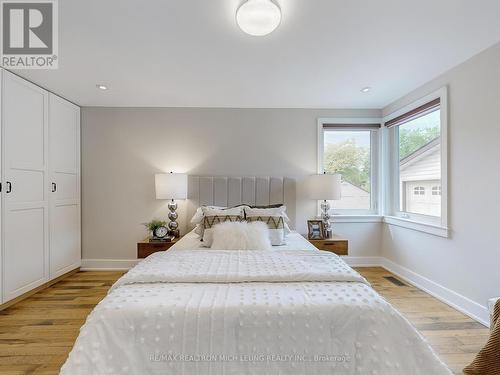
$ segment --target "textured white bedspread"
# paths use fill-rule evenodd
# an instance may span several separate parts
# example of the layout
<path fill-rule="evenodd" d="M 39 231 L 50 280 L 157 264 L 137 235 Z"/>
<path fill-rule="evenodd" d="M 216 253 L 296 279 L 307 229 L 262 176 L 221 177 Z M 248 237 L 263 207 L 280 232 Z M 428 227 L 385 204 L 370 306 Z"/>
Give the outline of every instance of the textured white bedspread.
<path fill-rule="evenodd" d="M 351 268 L 339 257 L 329 252 L 304 250 L 258 251 L 249 251 L 203 249 L 198 250 L 186 250 L 174 252 L 160 252 L 153 254 L 140 263 L 115 283 L 112 289 L 125 285 L 144 283 L 230 283 L 253 282 L 272 282 L 339 281 L 366 282 L 364 278 Z"/>
<path fill-rule="evenodd" d="M 180 246 L 176 251 L 155 254 L 139 264 L 117 282 L 108 295 L 89 316 L 61 373 L 65 375 L 94 374 L 232 374 L 278 375 L 331 374 L 426 374 L 451 374 L 414 328 L 367 284 L 363 278 L 335 255 L 318 251 L 245 251 L 182 250 Z"/>

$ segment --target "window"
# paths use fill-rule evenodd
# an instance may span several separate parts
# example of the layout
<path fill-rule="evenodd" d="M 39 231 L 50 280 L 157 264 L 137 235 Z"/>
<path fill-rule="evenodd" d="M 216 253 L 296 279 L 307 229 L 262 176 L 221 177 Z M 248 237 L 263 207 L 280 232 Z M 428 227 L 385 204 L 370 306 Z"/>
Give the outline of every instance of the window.
<path fill-rule="evenodd" d="M 432 195 L 439 195 L 440 197 L 441 193 L 441 186 L 433 186 L 432 189 Z"/>
<path fill-rule="evenodd" d="M 444 194 L 446 183 L 446 158 L 446 151 L 446 120 L 446 111 L 442 111 L 443 101 L 446 102 L 446 93 L 443 89 L 431 99 L 423 100 L 413 106 L 406 107 L 400 114 L 385 122 L 389 137 L 388 148 L 388 153 L 390 161 L 389 182 L 390 189 L 389 212 L 394 216 L 425 224 L 429 224 L 446 228 L 447 219 L 446 214 L 446 200 Z"/>
<path fill-rule="evenodd" d="M 414 195 L 425 195 L 425 188 L 420 186 L 419 187 L 415 187 L 414 190 Z"/>
<path fill-rule="evenodd" d="M 440 111 L 439 107 L 432 108 L 427 112 L 413 118 L 408 121 L 396 126 L 395 130 L 397 135 L 399 158 L 400 202 L 400 211 L 405 212 L 439 217 L 441 204 L 439 200 L 435 200 L 414 198 L 415 195 L 421 196 L 425 196 L 425 188 L 424 183 L 430 188 L 430 181 L 440 182 L 441 172 Z M 405 185 L 414 186 L 419 183 L 419 186 L 414 187 L 414 195 L 406 194 Z"/>
<path fill-rule="evenodd" d="M 342 125 L 331 121 L 320 123 L 320 131 L 319 173 L 340 174 L 342 179 L 341 200 L 329 202 L 334 214 L 367 214 L 376 213 L 376 192 L 378 148 L 378 136 L 380 124 L 350 124 L 344 119 Z"/>

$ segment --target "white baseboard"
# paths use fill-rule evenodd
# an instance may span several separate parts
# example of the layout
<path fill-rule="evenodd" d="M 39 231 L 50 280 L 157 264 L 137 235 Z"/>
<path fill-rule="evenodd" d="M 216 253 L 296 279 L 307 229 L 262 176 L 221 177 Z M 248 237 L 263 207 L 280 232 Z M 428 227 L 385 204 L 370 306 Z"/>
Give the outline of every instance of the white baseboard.
<path fill-rule="evenodd" d="M 358 257 L 352 256 L 342 256 L 342 258 L 349 266 L 354 267 L 380 267 L 382 263 L 381 261 L 381 257 L 375 256 Z"/>
<path fill-rule="evenodd" d="M 489 312 L 487 308 L 473 301 L 468 298 L 453 291 L 394 262 L 381 256 L 381 266 L 392 273 L 409 283 L 468 316 L 480 323 L 488 327 L 489 327 Z"/>
<path fill-rule="evenodd" d="M 124 260 L 106 259 L 82 259 L 82 263 L 80 269 L 83 271 L 108 271 L 123 270 L 127 270 L 136 265 L 139 260 L 135 259 Z"/>
<path fill-rule="evenodd" d="M 477 303 L 464 296 L 453 291 L 386 258 L 382 257 L 360 257 L 344 256 L 343 258 L 351 267 L 382 267 L 410 284 L 422 290 L 448 305 L 470 317 L 476 321 L 488 327 L 490 323 L 489 318 L 489 313 L 488 308 Z"/>
<path fill-rule="evenodd" d="M 399 277 L 410 284 L 422 290 L 457 310 L 488 327 L 489 325 L 489 312 L 486 306 L 483 306 L 453 291 L 386 258 L 377 256 L 367 257 L 360 257 L 344 256 L 342 257 L 351 267 L 382 267 Z M 82 259 L 81 271 L 99 271 L 122 270 L 127 270 L 137 264 L 139 260 L 135 259 L 124 260 L 104 259 Z"/>

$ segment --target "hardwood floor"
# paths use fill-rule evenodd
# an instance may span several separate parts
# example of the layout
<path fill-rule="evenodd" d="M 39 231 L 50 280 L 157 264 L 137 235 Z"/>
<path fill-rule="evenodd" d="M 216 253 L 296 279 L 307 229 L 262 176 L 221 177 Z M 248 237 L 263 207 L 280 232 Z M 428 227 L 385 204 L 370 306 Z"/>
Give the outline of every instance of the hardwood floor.
<path fill-rule="evenodd" d="M 105 295 L 110 286 L 123 273 L 117 272 L 79 272 L 0 312 L 0 374 L 5 375 L 32 374 L 58 374 L 60 368 L 64 362 L 87 316 L 94 307 Z"/>
<path fill-rule="evenodd" d="M 105 295 L 109 287 L 123 273 L 119 272 L 78 272 L 50 287 L 0 312 L 0 374 L 5 375 L 32 374 L 57 374 L 72 346 L 86 317 L 93 308 Z M 374 288 L 415 325 L 436 351 L 455 373 L 459 374 L 464 366 L 469 363 L 487 340 L 489 331 L 483 326 L 418 289 L 401 282 L 390 273 L 379 267 L 375 268 L 359 268 L 358 271 L 369 280 Z"/>
<path fill-rule="evenodd" d="M 450 368 L 455 374 L 462 374 L 462 369 L 474 359 L 476 353 L 483 347 L 489 336 L 489 329 L 424 292 L 404 282 L 402 287 L 393 282 L 402 281 L 383 268 L 375 267 L 371 268 L 356 268 L 371 284 L 373 288 L 405 316 L 429 342 L 439 356 Z M 391 282 L 387 277 L 396 279 Z"/>

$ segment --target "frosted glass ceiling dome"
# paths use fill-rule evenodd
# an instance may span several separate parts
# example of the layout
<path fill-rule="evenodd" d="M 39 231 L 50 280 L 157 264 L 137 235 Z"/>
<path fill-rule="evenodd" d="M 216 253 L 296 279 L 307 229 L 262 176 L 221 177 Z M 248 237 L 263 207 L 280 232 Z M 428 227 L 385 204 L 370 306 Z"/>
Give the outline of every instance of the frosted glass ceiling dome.
<path fill-rule="evenodd" d="M 275 30 L 279 25 L 281 21 L 281 10 L 272 0 L 248 0 L 239 7 L 236 14 L 236 20 L 239 27 L 246 33 L 253 36 L 263 36 L 268 34 Z"/>

